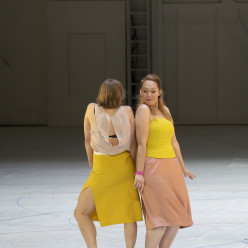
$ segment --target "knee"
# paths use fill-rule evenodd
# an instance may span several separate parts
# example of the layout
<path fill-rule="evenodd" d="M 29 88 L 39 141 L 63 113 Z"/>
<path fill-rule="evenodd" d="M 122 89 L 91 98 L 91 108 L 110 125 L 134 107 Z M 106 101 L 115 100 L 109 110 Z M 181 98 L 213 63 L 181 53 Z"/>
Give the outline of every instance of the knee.
<path fill-rule="evenodd" d="M 172 242 L 163 242 L 163 244 L 159 244 L 159 248 L 171 248 Z"/>
<path fill-rule="evenodd" d="M 170 248 L 171 246 L 171 244 L 167 242 L 164 241 L 162 245 L 160 242 L 159 247 L 160 248 Z"/>
<path fill-rule="evenodd" d="M 80 217 L 84 214 L 80 212 L 82 211 L 77 210 L 79 209 L 77 207 L 74 211 L 74 215 L 75 219 L 81 218 Z"/>
<path fill-rule="evenodd" d="M 159 247 L 160 248 L 170 248 L 171 246 L 171 242 L 170 242 L 167 240 L 168 241 L 164 240 L 163 239 L 162 245 L 160 242 Z"/>
<path fill-rule="evenodd" d="M 136 222 L 132 222 L 134 223 L 126 223 L 124 224 L 124 228 L 125 236 L 130 237 L 134 237 L 132 236 L 137 235 L 137 226 Z"/>
<path fill-rule="evenodd" d="M 149 229 L 148 229 L 146 233 L 148 236 L 152 236 L 156 235 L 159 236 L 163 236 L 164 233 L 166 229 L 166 227 L 155 227 L 157 228 Z"/>
<path fill-rule="evenodd" d="M 133 223 L 124 223 L 124 228 L 129 229 L 137 229 L 137 223 L 135 222 L 131 222 Z"/>
<path fill-rule="evenodd" d="M 78 212 L 77 207 L 74 211 L 74 216 L 76 220 L 78 217 Z"/>
<path fill-rule="evenodd" d="M 159 248 L 170 248 L 170 246 L 168 245 L 159 245 Z"/>
<path fill-rule="evenodd" d="M 79 211 L 77 207 L 74 211 L 74 216 L 77 221 L 78 219 L 83 217 L 84 216 L 90 217 L 90 213 L 89 215 L 86 211 Z"/>

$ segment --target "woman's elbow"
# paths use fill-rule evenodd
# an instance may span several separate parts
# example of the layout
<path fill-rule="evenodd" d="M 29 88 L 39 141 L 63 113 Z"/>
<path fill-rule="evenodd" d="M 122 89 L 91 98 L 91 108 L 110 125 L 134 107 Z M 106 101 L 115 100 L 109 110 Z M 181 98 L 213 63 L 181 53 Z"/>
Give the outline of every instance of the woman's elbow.
<path fill-rule="evenodd" d="M 180 147 L 178 142 L 176 141 L 171 143 L 173 144 L 172 145 L 174 149 L 176 149 Z"/>
<path fill-rule="evenodd" d="M 140 150 L 146 150 L 146 144 L 144 143 L 138 143 L 137 145 L 137 149 Z"/>
<path fill-rule="evenodd" d="M 85 146 L 86 146 L 90 145 L 91 141 L 91 139 L 90 138 L 86 138 L 84 142 Z"/>

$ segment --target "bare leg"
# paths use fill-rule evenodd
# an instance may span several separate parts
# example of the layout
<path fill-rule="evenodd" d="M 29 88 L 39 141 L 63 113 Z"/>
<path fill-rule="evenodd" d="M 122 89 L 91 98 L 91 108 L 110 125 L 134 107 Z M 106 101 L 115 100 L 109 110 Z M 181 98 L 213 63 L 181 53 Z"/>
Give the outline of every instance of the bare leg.
<path fill-rule="evenodd" d="M 124 226 L 124 231 L 126 244 L 126 248 L 134 248 L 136 242 L 137 234 L 137 223 L 135 222 L 131 223 L 125 223 Z"/>
<path fill-rule="evenodd" d="M 96 238 L 96 229 L 94 224 L 91 218 L 90 217 L 91 213 L 94 211 L 95 207 L 94 201 L 91 188 L 89 187 L 82 191 L 79 197 L 77 206 L 74 212 L 74 215 L 78 223 L 78 225 L 83 236 L 86 242 L 88 248 L 95 248 L 97 247 Z"/>
<path fill-rule="evenodd" d="M 178 232 L 179 227 L 177 226 L 171 226 L 167 227 L 165 232 L 159 244 L 159 248 L 170 248 L 170 247 L 174 240 L 176 235 Z"/>
<path fill-rule="evenodd" d="M 156 227 L 158 228 L 151 229 L 146 231 L 146 237 L 145 244 L 145 248 L 157 248 L 165 232 L 166 228 L 167 227 Z"/>

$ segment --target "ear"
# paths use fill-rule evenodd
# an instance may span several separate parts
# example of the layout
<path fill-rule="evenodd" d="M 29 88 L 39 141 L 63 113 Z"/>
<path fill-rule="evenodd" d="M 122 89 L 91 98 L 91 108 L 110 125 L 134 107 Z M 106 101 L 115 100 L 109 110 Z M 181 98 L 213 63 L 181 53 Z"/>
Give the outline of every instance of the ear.
<path fill-rule="evenodd" d="M 159 96 L 162 95 L 162 90 L 159 91 Z"/>
<path fill-rule="evenodd" d="M 139 91 L 139 92 L 141 96 L 141 88 Z"/>

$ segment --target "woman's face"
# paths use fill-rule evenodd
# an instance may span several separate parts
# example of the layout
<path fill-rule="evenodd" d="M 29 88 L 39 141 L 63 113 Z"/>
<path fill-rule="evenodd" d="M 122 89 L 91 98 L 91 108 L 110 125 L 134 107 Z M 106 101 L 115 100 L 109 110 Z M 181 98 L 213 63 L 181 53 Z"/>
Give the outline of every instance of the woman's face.
<path fill-rule="evenodd" d="M 154 82 L 149 80 L 145 80 L 143 84 L 141 89 L 140 90 L 140 94 L 142 99 L 144 103 L 150 106 L 157 106 L 158 104 L 158 98 L 161 94 L 161 90 L 159 90 L 157 84 Z"/>

